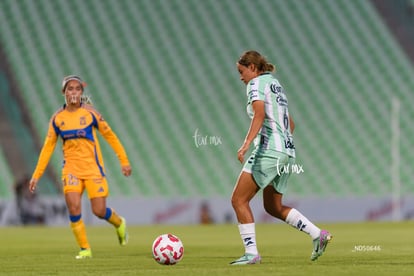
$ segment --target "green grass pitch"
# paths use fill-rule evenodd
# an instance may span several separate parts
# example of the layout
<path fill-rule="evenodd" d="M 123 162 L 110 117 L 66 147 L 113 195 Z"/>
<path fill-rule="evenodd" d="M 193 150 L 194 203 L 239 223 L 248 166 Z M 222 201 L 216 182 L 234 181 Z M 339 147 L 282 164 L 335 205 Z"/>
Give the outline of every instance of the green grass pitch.
<path fill-rule="evenodd" d="M 243 247 L 235 224 L 223 225 L 169 225 L 129 226 L 130 242 L 126 247 L 119 247 L 114 229 L 110 226 L 88 226 L 87 231 L 94 255 L 92 259 L 75 261 L 74 257 L 78 249 L 69 227 L 10 227 L 0 228 L 0 275 L 149 275 L 153 276 L 166 275 L 223 275 L 227 276 L 236 275 L 407 275 L 414 275 L 414 221 L 396 223 L 386 222 L 318 224 L 332 232 L 334 237 L 323 256 L 315 262 L 310 262 L 311 244 L 310 237 L 283 223 L 256 225 L 257 241 L 262 258 L 262 264 L 246 266 L 229 266 L 229 262 L 243 254 Z M 182 239 L 185 249 L 183 261 L 174 266 L 165 266 L 157 264 L 152 258 L 151 247 L 153 240 L 161 233 L 174 233 Z"/>

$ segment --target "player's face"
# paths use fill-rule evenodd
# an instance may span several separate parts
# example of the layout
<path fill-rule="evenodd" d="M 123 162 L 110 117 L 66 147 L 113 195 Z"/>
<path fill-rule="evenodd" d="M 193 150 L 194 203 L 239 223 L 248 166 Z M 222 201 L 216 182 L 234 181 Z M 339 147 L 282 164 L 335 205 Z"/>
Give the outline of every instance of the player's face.
<path fill-rule="evenodd" d="M 241 65 L 238 62 L 237 64 L 237 68 L 240 75 L 240 80 L 242 81 L 246 84 L 252 79 L 258 76 L 257 71 L 254 65 L 252 64 L 251 64 L 247 66 Z"/>
<path fill-rule="evenodd" d="M 69 104 L 75 105 L 80 104 L 83 91 L 82 85 L 77 81 L 76 80 L 72 80 L 70 81 L 69 81 L 64 92 L 64 94 L 66 99 L 66 103 Z"/>

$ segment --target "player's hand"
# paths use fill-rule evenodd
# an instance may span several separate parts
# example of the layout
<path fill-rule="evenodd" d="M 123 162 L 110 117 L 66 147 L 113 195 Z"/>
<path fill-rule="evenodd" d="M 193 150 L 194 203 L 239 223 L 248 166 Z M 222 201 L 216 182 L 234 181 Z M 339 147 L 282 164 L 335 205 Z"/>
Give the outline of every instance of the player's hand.
<path fill-rule="evenodd" d="M 131 166 L 127 165 L 128 166 L 122 166 L 122 172 L 124 176 L 130 176 L 132 172 Z"/>
<path fill-rule="evenodd" d="M 29 183 L 29 191 L 32 193 L 34 193 L 37 186 L 38 179 L 36 179 L 32 178 Z"/>
<path fill-rule="evenodd" d="M 247 151 L 248 151 L 249 147 L 249 145 L 243 144 L 240 148 L 237 153 L 238 159 L 242 164 L 244 161 L 244 156 Z"/>

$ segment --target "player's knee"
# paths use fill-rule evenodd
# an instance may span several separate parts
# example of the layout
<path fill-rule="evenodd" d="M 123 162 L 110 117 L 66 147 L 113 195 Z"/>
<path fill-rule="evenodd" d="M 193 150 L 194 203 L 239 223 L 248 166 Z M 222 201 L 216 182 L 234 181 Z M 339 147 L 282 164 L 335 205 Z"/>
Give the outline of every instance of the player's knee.
<path fill-rule="evenodd" d="M 238 206 L 238 199 L 233 195 L 232 194 L 231 201 L 232 207 L 235 208 Z"/>
<path fill-rule="evenodd" d="M 243 199 L 233 195 L 231 199 L 231 203 L 234 209 L 236 209 L 246 204 L 248 204 L 248 201 L 247 201 Z"/>
<path fill-rule="evenodd" d="M 78 205 L 68 205 L 67 208 L 68 206 L 68 211 L 70 215 L 77 215 L 81 213 L 81 207 Z"/>

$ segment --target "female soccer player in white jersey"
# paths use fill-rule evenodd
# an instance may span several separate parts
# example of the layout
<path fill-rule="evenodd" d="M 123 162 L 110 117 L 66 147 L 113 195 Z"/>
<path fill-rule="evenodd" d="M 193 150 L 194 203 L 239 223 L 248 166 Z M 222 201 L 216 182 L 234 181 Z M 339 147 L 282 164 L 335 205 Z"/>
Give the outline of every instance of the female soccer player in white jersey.
<path fill-rule="evenodd" d="M 235 265 L 253 264 L 260 263 L 261 258 L 257 248 L 254 218 L 249 203 L 259 190 L 263 188 L 263 201 L 266 212 L 273 216 L 310 235 L 313 241 L 313 251 L 311 255 L 312 262 L 323 254 L 332 234 L 325 230 L 321 230 L 297 210 L 282 204 L 282 197 L 287 187 L 287 181 L 291 171 L 289 171 L 295 160 L 295 149 L 292 135 L 294 128 L 294 124 L 288 110 L 288 102 L 285 92 L 277 79 L 270 73 L 276 70 L 274 65 L 270 63 L 258 51 L 248 51 L 243 53 L 237 63 L 237 68 L 240 74 L 240 79 L 247 85 L 247 113 L 251 119 L 251 123 L 243 144 L 238 151 L 238 160 L 243 163 L 245 154 L 253 141 L 255 148 L 251 155 L 244 164 L 243 168 L 239 176 L 232 195 L 231 202 L 237 217 L 239 230 L 245 249 L 245 254 L 230 264 Z"/>

